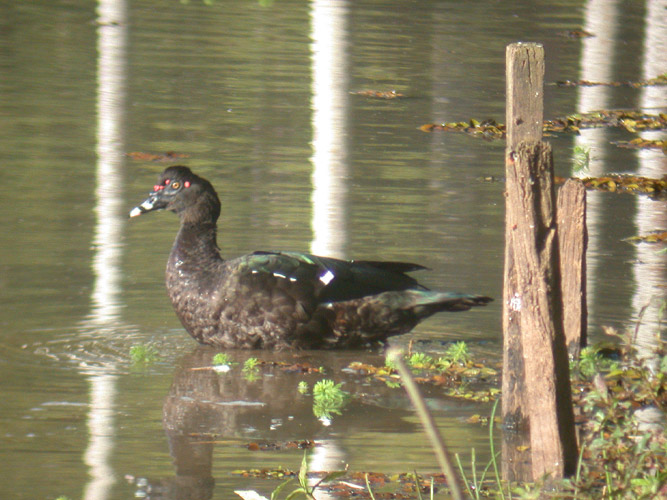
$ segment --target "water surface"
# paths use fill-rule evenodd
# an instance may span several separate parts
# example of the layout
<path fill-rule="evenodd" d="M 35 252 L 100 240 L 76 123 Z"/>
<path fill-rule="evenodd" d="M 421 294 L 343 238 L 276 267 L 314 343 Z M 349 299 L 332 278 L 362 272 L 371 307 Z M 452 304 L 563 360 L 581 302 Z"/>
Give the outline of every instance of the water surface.
<path fill-rule="evenodd" d="M 311 250 L 351 258 L 417 261 L 431 269 L 419 278 L 428 287 L 488 294 L 499 300 L 480 311 L 432 318 L 399 343 L 417 339 L 419 348 L 438 352 L 453 340 L 468 340 L 476 354 L 492 362 L 499 356 L 503 250 L 503 183 L 480 180 L 503 175 L 503 142 L 485 142 L 463 135 L 426 134 L 418 129 L 423 123 L 504 117 L 504 46 L 518 40 L 543 42 L 547 57 L 547 79 L 643 79 L 665 72 L 664 60 L 654 54 L 666 41 L 665 28 L 644 10 L 618 1 L 605 10 L 607 22 L 595 26 L 597 2 L 393 2 L 377 0 L 344 3 L 281 1 L 265 6 L 260 2 L 130 1 L 124 13 L 76 0 L 41 0 L 4 4 L 0 36 L 0 158 L 4 166 L 0 210 L 5 225 L 0 247 L 0 356 L 1 498 L 121 499 L 143 490 L 127 479 L 146 478 L 168 498 L 184 487 L 204 498 L 230 498 L 232 488 L 270 490 L 277 484 L 232 475 L 237 468 L 299 466 L 300 451 L 249 452 L 247 442 L 312 439 L 320 443 L 311 457 L 311 468 L 391 472 L 434 471 L 436 463 L 403 394 L 339 371 L 353 360 L 383 362 L 379 353 L 301 353 L 296 359 L 322 367 L 356 397 L 327 427 L 312 414 L 312 400 L 295 392 L 300 379 L 312 383 L 322 377 L 264 369 L 259 381 L 244 381 L 239 368 L 225 375 L 189 369 L 209 362 L 213 351 L 198 346 L 183 332 L 165 296 L 162 273 L 178 222 L 172 214 L 157 213 L 129 221 L 126 212 L 143 199 L 166 164 L 130 159 L 125 153 L 174 151 L 189 156 L 181 160 L 214 183 L 223 203 L 218 242 L 225 257 L 261 249 Z M 601 326 L 631 327 L 647 299 L 664 293 L 664 259 L 651 247 L 636 247 L 620 240 L 651 229 L 665 229 L 664 203 L 602 193 L 591 196 L 589 271 L 590 336 L 600 335 Z M 665 172 L 664 155 L 617 149 L 608 141 L 629 138 L 616 130 L 552 138 L 558 175 L 570 175 L 572 146 L 581 142 L 592 148 L 592 172 Z M 610 88 L 585 90 L 547 86 L 544 111 L 547 118 L 600 107 L 665 109 L 665 90 Z M 475 447 L 480 462 L 488 460 L 487 429 L 464 423 L 468 415 L 489 412 L 489 406 L 456 402 L 430 390 L 428 397 L 445 438 L 456 453 Z M 160 350 L 160 361 L 145 367 L 131 365 L 130 346 L 148 343 Z M 401 92 L 405 98 L 385 102 L 350 93 L 367 89 Z M 563 36 L 563 31 L 584 26 L 598 35 L 584 42 Z M 294 354 L 235 353 L 240 363 L 248 357 L 293 359 Z M 655 315 L 647 314 L 644 322 L 656 332 Z"/>

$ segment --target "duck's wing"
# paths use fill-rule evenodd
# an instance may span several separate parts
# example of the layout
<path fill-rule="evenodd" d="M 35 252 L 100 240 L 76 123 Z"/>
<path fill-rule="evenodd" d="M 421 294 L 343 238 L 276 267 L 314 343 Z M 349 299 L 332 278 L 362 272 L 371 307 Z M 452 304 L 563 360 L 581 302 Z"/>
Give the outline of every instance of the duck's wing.
<path fill-rule="evenodd" d="M 337 302 L 355 299 L 388 291 L 397 291 L 409 289 L 427 290 L 422 285 L 405 273 L 425 268 L 416 264 L 400 262 L 362 261 L 348 261 L 296 252 L 283 252 L 259 251 L 247 256 L 244 260 L 248 273 L 270 275 L 291 284 L 294 289 L 300 289 L 305 293 L 312 293 L 319 303 Z"/>

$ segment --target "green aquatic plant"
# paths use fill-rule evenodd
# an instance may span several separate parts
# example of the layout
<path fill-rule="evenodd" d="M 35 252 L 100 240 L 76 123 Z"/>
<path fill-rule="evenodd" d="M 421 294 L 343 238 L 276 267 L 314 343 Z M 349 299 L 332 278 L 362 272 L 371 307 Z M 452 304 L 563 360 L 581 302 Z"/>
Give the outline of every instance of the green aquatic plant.
<path fill-rule="evenodd" d="M 254 357 L 251 357 L 245 360 L 242 370 L 245 372 L 256 371 L 261 363 L 258 359 Z"/>
<path fill-rule="evenodd" d="M 444 354 L 435 360 L 434 358 L 422 352 L 415 352 L 406 358 L 407 365 L 414 370 L 433 370 L 441 372 L 447 371 L 453 364 L 465 365 L 471 362 L 471 357 L 467 343 L 463 341 L 459 341 L 449 345 Z M 395 362 L 388 358 L 385 358 L 385 366 L 395 369 Z"/>
<path fill-rule="evenodd" d="M 216 354 L 215 354 L 212 359 L 212 364 L 215 366 L 220 366 L 225 365 L 230 366 L 235 363 L 232 362 L 231 357 L 228 353 L 221 352 Z"/>
<path fill-rule="evenodd" d="M 254 357 L 246 359 L 243 365 L 242 371 L 244 379 L 249 382 L 254 382 L 260 378 L 259 368 L 261 361 Z"/>
<path fill-rule="evenodd" d="M 433 366 L 433 359 L 432 357 L 420 352 L 416 352 L 411 355 L 407 360 L 408 366 L 413 369 L 427 369 Z"/>
<path fill-rule="evenodd" d="M 298 383 L 297 390 L 300 394 L 305 394 L 308 392 L 309 388 L 309 386 L 307 382 L 302 380 Z"/>
<path fill-rule="evenodd" d="M 585 146 L 576 145 L 573 149 L 573 155 L 572 159 L 573 163 L 573 173 L 578 174 L 588 172 L 590 164 L 590 148 Z"/>
<path fill-rule="evenodd" d="M 440 371 L 445 371 L 453 364 L 458 364 L 465 365 L 471 362 L 471 356 L 469 352 L 468 344 L 464 341 L 458 341 L 448 346 L 443 356 L 439 357 L 435 362 L 435 368 Z"/>
<path fill-rule="evenodd" d="M 582 349 L 580 353 L 579 359 L 570 362 L 570 371 L 584 378 L 588 379 L 601 372 L 606 372 L 617 369 L 619 365 L 617 361 L 603 356 L 602 351 L 606 348 L 606 344 L 597 344 L 592 346 L 588 346 Z"/>
<path fill-rule="evenodd" d="M 464 341 L 459 341 L 450 345 L 447 349 L 445 353 L 445 357 L 449 359 L 454 363 L 460 363 L 465 364 L 469 362 L 471 358 L 469 351 L 468 344 Z"/>
<path fill-rule="evenodd" d="M 333 380 L 325 379 L 315 383 L 313 390 L 313 394 L 315 399 L 323 401 L 340 401 L 344 399 L 346 394 L 341 388 L 342 383 L 336 384 Z"/>
<path fill-rule="evenodd" d="M 316 417 L 321 418 L 330 419 L 333 413 L 340 415 L 342 409 L 347 402 L 349 394 L 341 388 L 342 383 L 336 384 L 333 380 L 327 379 L 316 382 L 313 388 L 313 411 Z"/>
<path fill-rule="evenodd" d="M 138 344 L 130 347 L 129 353 L 133 363 L 138 364 L 142 363 L 147 364 L 151 363 L 155 361 L 160 357 L 156 348 L 148 344 Z"/>

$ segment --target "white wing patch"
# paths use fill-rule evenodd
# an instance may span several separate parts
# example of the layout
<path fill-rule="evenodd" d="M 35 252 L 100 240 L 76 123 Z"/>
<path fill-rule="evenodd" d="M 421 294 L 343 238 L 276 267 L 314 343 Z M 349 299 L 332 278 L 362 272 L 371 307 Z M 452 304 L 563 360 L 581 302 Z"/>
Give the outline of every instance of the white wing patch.
<path fill-rule="evenodd" d="M 327 270 L 324 274 L 319 277 L 319 279 L 325 286 L 329 284 L 335 277 L 334 273 L 330 270 Z"/>

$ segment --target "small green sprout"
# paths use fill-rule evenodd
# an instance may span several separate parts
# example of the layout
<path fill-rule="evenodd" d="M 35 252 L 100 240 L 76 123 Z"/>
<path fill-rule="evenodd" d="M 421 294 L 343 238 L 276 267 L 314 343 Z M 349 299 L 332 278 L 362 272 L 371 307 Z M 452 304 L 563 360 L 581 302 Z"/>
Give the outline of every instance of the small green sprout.
<path fill-rule="evenodd" d="M 221 352 L 214 355 L 212 361 L 213 368 L 216 372 L 220 372 L 225 373 L 231 370 L 231 367 L 237 363 L 233 362 L 231 356 L 227 353 Z"/>
<path fill-rule="evenodd" d="M 261 362 L 256 358 L 254 357 L 249 357 L 244 363 L 242 370 L 246 372 L 257 370 L 257 369 Z"/>
<path fill-rule="evenodd" d="M 316 417 L 326 419 L 330 419 L 332 413 L 341 414 L 340 410 L 345 406 L 349 394 L 341 389 L 342 383 L 335 384 L 333 380 L 325 379 L 316 382 L 313 388 L 313 411 Z"/>
<path fill-rule="evenodd" d="M 427 369 L 433 365 L 433 358 L 423 353 L 414 353 L 408 358 L 407 362 L 410 367 L 414 369 Z"/>
<path fill-rule="evenodd" d="M 214 355 L 212 360 L 212 364 L 215 366 L 224 365 L 229 365 L 233 364 L 233 363 L 229 354 L 227 353 L 221 352 Z"/>
<path fill-rule="evenodd" d="M 307 382 L 302 380 L 303 381 L 300 381 L 297 387 L 297 391 L 301 394 L 305 394 L 308 392 L 309 388 L 309 386 Z"/>
<path fill-rule="evenodd" d="M 249 382 L 254 382 L 260 378 L 258 368 L 261 362 L 256 357 L 251 357 L 244 362 L 242 370 L 243 374 L 245 380 Z"/>
<path fill-rule="evenodd" d="M 613 370 L 618 368 L 618 364 L 616 361 L 603 357 L 600 351 L 600 346 L 589 346 L 582 349 L 578 360 L 571 361 L 570 368 L 573 371 L 578 371 L 583 378 L 592 378 L 596 373 Z"/>
<path fill-rule="evenodd" d="M 578 145 L 573 148 L 573 173 L 584 173 L 588 171 L 590 163 L 590 148 L 588 147 Z"/>
<path fill-rule="evenodd" d="M 448 358 L 443 356 L 444 357 L 439 357 L 435 362 L 435 368 L 440 372 L 444 372 L 448 370 L 452 365 L 453 364 L 452 360 Z"/>
<path fill-rule="evenodd" d="M 137 364 L 142 363 L 146 364 L 151 363 L 157 360 L 159 356 L 156 348 L 148 344 L 138 344 L 130 347 L 129 353 L 133 363 Z"/>
<path fill-rule="evenodd" d="M 451 360 L 452 363 L 458 363 L 465 364 L 470 361 L 470 356 L 467 343 L 463 341 L 459 341 L 452 344 L 448 347 L 445 353 L 445 358 Z"/>

